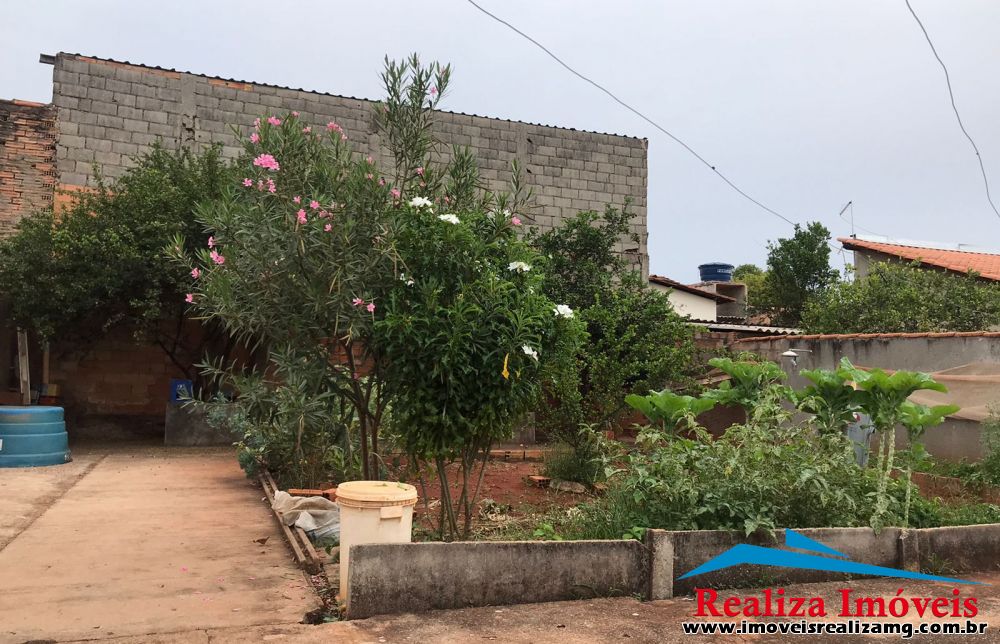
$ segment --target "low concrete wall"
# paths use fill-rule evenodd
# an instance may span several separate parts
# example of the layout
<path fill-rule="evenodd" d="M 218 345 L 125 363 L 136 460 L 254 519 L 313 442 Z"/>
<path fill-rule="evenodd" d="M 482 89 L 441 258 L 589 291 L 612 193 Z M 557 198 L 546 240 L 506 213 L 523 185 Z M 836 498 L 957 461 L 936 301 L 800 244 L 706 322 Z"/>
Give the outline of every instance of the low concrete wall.
<path fill-rule="evenodd" d="M 485 542 L 373 544 L 351 546 L 350 556 L 348 617 L 352 619 L 384 614 L 475 606 L 532 603 L 597 597 L 646 595 L 648 591 L 648 560 L 646 548 L 639 541 L 587 541 L 529 542 Z"/>
<path fill-rule="evenodd" d="M 693 578 L 673 582 L 673 594 L 690 594 L 696 587 L 725 588 L 756 587 L 846 579 L 846 576 L 823 571 L 815 571 L 744 565 L 699 575 Z M 740 543 L 769 547 L 783 548 L 784 536 L 780 531 L 772 535 L 756 533 L 747 537 L 738 532 L 722 531 L 677 531 L 667 533 L 673 542 L 675 579 Z M 795 530 L 847 555 L 853 560 L 880 566 L 896 567 L 899 562 L 898 543 L 901 531 L 897 528 L 886 528 L 877 536 L 871 528 L 820 528 Z"/>
<path fill-rule="evenodd" d="M 477 606 L 533 603 L 605 596 L 633 595 L 655 600 L 693 592 L 694 588 L 771 587 L 789 584 L 844 580 L 847 576 L 837 573 L 763 566 L 738 566 L 678 581 L 680 577 L 732 547 L 742 543 L 785 549 L 783 533 L 746 535 L 730 531 L 677 531 L 647 530 L 645 541 L 481 542 L 384 544 L 364 544 L 351 546 L 347 618 L 356 619 L 375 615 Z M 1000 569 L 1000 524 L 927 529 L 888 528 L 877 534 L 869 528 L 829 528 L 803 529 L 795 531 L 845 554 L 853 561 L 886 567 L 948 575 Z"/>

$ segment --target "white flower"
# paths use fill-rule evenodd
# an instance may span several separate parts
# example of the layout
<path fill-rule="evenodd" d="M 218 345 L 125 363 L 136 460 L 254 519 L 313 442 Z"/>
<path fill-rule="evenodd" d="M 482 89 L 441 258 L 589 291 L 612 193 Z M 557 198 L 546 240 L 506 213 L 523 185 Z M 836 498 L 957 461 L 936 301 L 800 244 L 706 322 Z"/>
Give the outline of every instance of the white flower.
<path fill-rule="evenodd" d="M 554 312 L 557 317 L 572 318 L 574 317 L 574 311 L 567 305 L 561 304 L 554 307 Z"/>
<path fill-rule="evenodd" d="M 537 363 L 538 359 L 538 352 L 528 345 L 523 345 L 522 350 L 525 354 L 533 358 Z"/>
<path fill-rule="evenodd" d="M 416 208 L 426 207 L 430 208 L 433 204 L 429 199 L 420 196 L 416 196 L 410 200 L 409 205 Z"/>
<path fill-rule="evenodd" d="M 438 216 L 438 219 L 452 224 L 459 224 L 460 222 L 459 218 L 453 214 L 444 214 Z"/>
<path fill-rule="evenodd" d="M 414 285 L 414 280 L 411 278 L 407 278 L 404 272 L 399 275 L 399 280 L 405 283 L 405 285 L 410 286 Z"/>
<path fill-rule="evenodd" d="M 517 272 L 525 273 L 531 271 L 531 266 L 524 262 L 520 261 L 515 261 L 508 264 L 508 269 L 512 271 Z"/>

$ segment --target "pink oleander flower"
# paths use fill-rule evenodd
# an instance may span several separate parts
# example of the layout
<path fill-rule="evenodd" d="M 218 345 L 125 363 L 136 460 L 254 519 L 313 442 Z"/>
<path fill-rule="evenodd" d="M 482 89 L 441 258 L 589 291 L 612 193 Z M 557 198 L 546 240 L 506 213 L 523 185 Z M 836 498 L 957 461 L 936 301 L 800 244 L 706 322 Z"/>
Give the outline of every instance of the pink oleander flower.
<path fill-rule="evenodd" d="M 214 248 L 215 244 L 215 240 L 213 235 L 208 238 L 207 245 L 209 249 Z"/>
<path fill-rule="evenodd" d="M 365 307 L 369 313 L 373 313 L 376 309 L 376 305 L 373 303 L 367 303 L 369 304 Z"/>
<path fill-rule="evenodd" d="M 511 221 L 512 225 L 516 226 L 520 226 L 522 224 L 522 220 L 518 217 L 514 215 L 511 219 Z"/>
<path fill-rule="evenodd" d="M 196 267 L 192 269 L 191 273 L 190 273 L 192 278 L 197 279 L 200 277 L 201 273 L 200 269 Z"/>
<path fill-rule="evenodd" d="M 260 126 L 261 121 L 259 117 L 255 118 L 253 123 L 255 128 L 259 128 Z"/>
<path fill-rule="evenodd" d="M 296 204 L 300 204 L 301 202 L 301 196 L 294 196 L 293 198 L 293 202 Z"/>
<path fill-rule="evenodd" d="M 302 132 L 307 134 L 311 133 L 311 126 L 307 126 L 302 129 Z"/>
<path fill-rule="evenodd" d="M 446 196 L 443 197 L 443 199 L 446 204 L 450 204 L 450 197 L 446 195 Z"/>
<path fill-rule="evenodd" d="M 259 143 L 260 139 L 260 135 L 256 132 L 254 132 L 250 134 L 250 139 L 252 143 Z"/>
<path fill-rule="evenodd" d="M 268 116 L 267 122 L 273 126 L 280 126 L 282 122 L 281 119 L 278 118 L 274 116 L 270 116 L 269 118 Z"/>
<path fill-rule="evenodd" d="M 423 176 L 425 171 L 423 167 L 419 167 L 417 168 L 416 169 L 416 174 L 419 176 Z"/>
<path fill-rule="evenodd" d="M 328 223 L 324 226 L 324 231 L 329 232 L 332 230 L 332 225 Z"/>
<path fill-rule="evenodd" d="M 386 183 L 384 178 L 379 178 L 378 182 L 379 186 L 385 186 L 385 182 Z"/>
<path fill-rule="evenodd" d="M 225 262 L 225 257 L 216 251 L 213 250 L 210 254 L 210 256 L 213 262 L 218 265 L 223 265 Z"/>
<path fill-rule="evenodd" d="M 315 200 L 311 200 L 309 206 L 312 209 L 317 209 L 321 206 L 319 202 Z"/>
<path fill-rule="evenodd" d="M 253 185 L 253 181 L 249 178 L 244 178 L 242 182 L 245 187 L 250 187 Z"/>
<path fill-rule="evenodd" d="M 436 96 L 438 92 L 438 90 L 436 86 L 432 86 L 429 91 L 430 95 L 432 96 Z"/>
<path fill-rule="evenodd" d="M 366 179 L 371 180 L 373 179 L 373 174 L 371 173 L 367 173 L 366 175 Z"/>
<path fill-rule="evenodd" d="M 332 131 L 343 132 L 342 127 L 334 121 L 331 121 L 327 123 L 326 127 L 328 131 Z"/>
<path fill-rule="evenodd" d="M 293 117 L 297 117 L 301 114 L 297 111 L 292 111 L 291 113 Z"/>
<path fill-rule="evenodd" d="M 391 196 L 395 199 L 399 200 L 401 196 L 401 192 L 398 188 L 393 188 L 390 192 Z"/>
<path fill-rule="evenodd" d="M 267 180 L 268 188 L 268 192 L 272 194 L 276 192 L 276 186 L 275 182 L 271 179 L 270 178 Z"/>
<path fill-rule="evenodd" d="M 259 191 L 263 191 L 264 187 L 264 183 L 263 180 L 258 180 L 257 185 L 258 192 Z"/>
<path fill-rule="evenodd" d="M 194 299 L 194 295 L 190 293 L 187 293 L 185 297 L 185 301 L 188 303 L 193 303 Z"/>
<path fill-rule="evenodd" d="M 361 306 L 365 304 L 365 303 L 364 299 L 355 297 L 352 301 L 353 306 Z"/>
<path fill-rule="evenodd" d="M 373 164 L 373 157 L 369 155 L 369 156 L 366 157 L 366 161 L 369 165 Z"/>
<path fill-rule="evenodd" d="M 272 154 L 262 154 L 254 159 L 253 163 L 255 166 L 262 167 L 266 169 L 276 171 L 280 170 L 280 165 Z"/>
<path fill-rule="evenodd" d="M 297 220 L 299 224 L 305 224 L 307 221 L 306 211 L 304 209 L 300 209 L 297 213 Z"/>
<path fill-rule="evenodd" d="M 321 218 L 327 218 L 331 215 L 328 211 L 324 210 L 320 210 L 318 216 Z"/>

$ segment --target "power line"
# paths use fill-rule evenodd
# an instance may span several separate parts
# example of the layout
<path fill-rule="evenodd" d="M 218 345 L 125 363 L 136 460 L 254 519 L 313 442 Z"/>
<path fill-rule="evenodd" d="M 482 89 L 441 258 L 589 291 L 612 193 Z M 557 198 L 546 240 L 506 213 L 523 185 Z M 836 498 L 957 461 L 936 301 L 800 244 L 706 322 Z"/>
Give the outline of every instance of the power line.
<path fill-rule="evenodd" d="M 923 23 L 914 10 L 909 0 L 904 0 L 910 13 L 919 26 L 934 56 L 943 70 L 952 108 L 957 120 L 960 129 L 971 145 L 976 155 L 983 178 L 987 200 L 995 214 L 1000 218 L 1000 212 L 992 198 L 987 173 L 979 150 L 977 145 L 965 127 L 957 107 L 948 69 L 936 49 Z"/>
<path fill-rule="evenodd" d="M 621 99 L 608 89 L 574 69 L 542 44 L 510 23 L 490 12 L 472 0 L 465 0 L 480 11 L 494 20 L 504 25 L 536 46 L 572 74 L 601 91 L 617 103 L 631 112 L 676 142 L 699 161 L 713 172 L 736 192 L 752 203 L 789 224 L 795 226 L 795 222 L 759 201 L 745 192 L 685 142 L 664 128 L 647 116 Z"/>

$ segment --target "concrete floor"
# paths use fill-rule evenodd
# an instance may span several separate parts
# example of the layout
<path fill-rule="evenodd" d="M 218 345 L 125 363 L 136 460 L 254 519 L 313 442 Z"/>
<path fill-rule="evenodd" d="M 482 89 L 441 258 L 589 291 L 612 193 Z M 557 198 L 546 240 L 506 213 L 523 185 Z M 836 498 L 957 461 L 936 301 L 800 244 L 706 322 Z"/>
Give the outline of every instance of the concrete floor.
<path fill-rule="evenodd" d="M 296 623 L 319 602 L 293 561 L 260 491 L 240 471 L 231 450 L 119 447 L 76 451 L 73 463 L 61 467 L 0 469 L 0 642 L 23 642 L 35 639 L 63 641 L 135 636 L 158 633 Z"/>
<path fill-rule="evenodd" d="M 626 598 L 443 611 L 310 626 L 299 624 L 303 614 L 319 605 L 306 580 L 294 564 L 258 489 L 243 477 L 229 449 L 124 448 L 76 450 L 74 462 L 62 467 L 0 470 L 0 643 L 109 641 L 124 644 L 283 642 L 349 644 L 399 642 L 456 644 L 470 642 L 589 644 L 595 642 L 782 642 L 780 636 L 691 637 L 681 634 L 680 622 L 690 619 L 696 604 L 689 598 L 645 603 Z M 789 596 L 823 595 L 834 607 L 839 589 L 848 585 L 858 594 L 893 598 L 899 588 L 916 597 L 948 595 L 951 586 L 881 579 L 840 583 L 803 585 L 787 589 Z M 1000 642 L 1000 573 L 967 576 L 991 584 L 966 591 L 979 599 L 980 620 L 991 624 L 985 637 L 921 637 L 920 642 Z M 828 641 L 859 643 L 874 639 L 846 637 Z"/>

